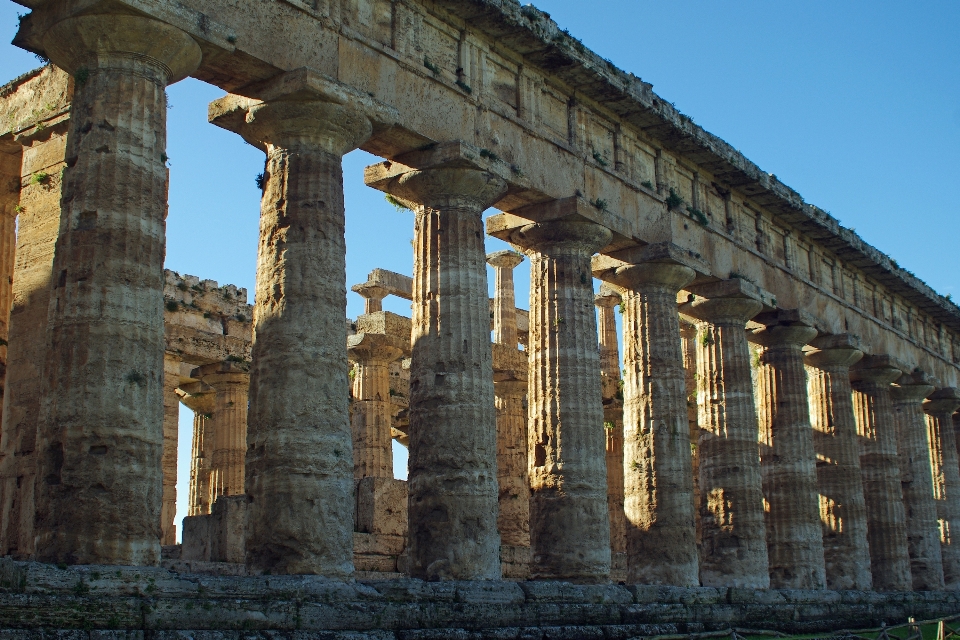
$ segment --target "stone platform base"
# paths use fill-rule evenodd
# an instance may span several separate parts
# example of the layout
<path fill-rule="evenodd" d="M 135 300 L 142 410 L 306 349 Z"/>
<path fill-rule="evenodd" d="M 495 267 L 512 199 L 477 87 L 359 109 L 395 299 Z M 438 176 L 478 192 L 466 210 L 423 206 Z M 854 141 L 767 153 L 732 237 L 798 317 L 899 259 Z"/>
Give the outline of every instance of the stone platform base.
<path fill-rule="evenodd" d="M 693 633 L 734 627 L 807 633 L 905 622 L 907 618 L 930 619 L 960 612 L 960 595 L 956 592 L 893 593 L 765 590 L 603 585 L 588 586 L 554 582 L 425 582 L 409 579 L 345 582 L 310 576 L 222 576 L 179 574 L 160 568 L 89 566 L 67 568 L 1 559 L 0 564 L 0 638 L 126 638 L 177 639 L 320 638 L 328 640 L 526 639 L 584 639 L 625 640 L 641 636 Z"/>

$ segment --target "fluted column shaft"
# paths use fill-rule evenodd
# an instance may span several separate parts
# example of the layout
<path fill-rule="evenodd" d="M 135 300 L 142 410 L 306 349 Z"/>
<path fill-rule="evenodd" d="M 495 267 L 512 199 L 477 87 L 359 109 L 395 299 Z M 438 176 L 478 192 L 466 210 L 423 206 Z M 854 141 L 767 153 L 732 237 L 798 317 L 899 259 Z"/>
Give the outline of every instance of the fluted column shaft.
<path fill-rule="evenodd" d="M 210 506 L 221 496 L 243 495 L 245 491 L 245 461 L 247 448 L 248 396 L 251 376 L 245 370 L 246 366 L 228 362 L 202 366 L 198 375 L 203 382 L 215 390 L 215 402 L 213 414 L 213 436 L 210 445 L 209 482 Z"/>
<path fill-rule="evenodd" d="M 849 366 L 862 357 L 862 352 L 852 348 L 825 348 L 813 352 L 806 357 L 814 446 L 817 457 L 817 485 L 820 496 L 820 517 L 822 529 L 827 588 L 835 590 L 867 590 L 872 587 L 866 513 L 850 380 Z"/>
<path fill-rule="evenodd" d="M 698 384 L 697 361 L 697 326 L 681 321 L 680 329 L 681 341 L 684 363 L 687 416 L 691 449 L 692 474 L 693 482 L 693 494 L 692 498 L 695 518 L 697 548 L 702 545 L 702 533 L 700 508 L 701 502 L 699 478 L 699 444 L 700 431 L 698 423 L 698 407 L 697 402 Z"/>
<path fill-rule="evenodd" d="M 767 588 L 770 582 L 766 544 L 757 421 L 750 367 L 751 356 L 745 333 L 745 322 L 761 310 L 761 303 L 745 298 L 696 299 L 689 307 L 689 313 L 698 318 L 697 354 L 699 423 L 701 434 L 699 443 L 701 503 L 700 507 L 702 536 L 700 577 L 703 586 L 739 586 Z"/>
<path fill-rule="evenodd" d="M 205 515 L 211 513 L 210 492 L 210 463 L 212 459 L 213 424 L 212 416 L 216 405 L 215 394 L 212 390 L 201 393 L 183 395 L 181 401 L 194 412 L 192 439 L 191 444 L 189 499 L 187 516 Z"/>
<path fill-rule="evenodd" d="M 0 151 L 0 410 L 2 410 L 3 394 L 5 386 L 5 375 L 7 360 L 7 345 L 10 314 L 13 298 L 13 288 L 12 284 L 15 260 L 17 217 L 17 207 L 20 197 L 21 157 L 19 153 L 11 154 Z"/>
<path fill-rule="evenodd" d="M 530 514 L 529 485 L 527 463 L 527 415 L 522 403 L 527 390 L 527 382 L 520 380 L 505 380 L 494 383 L 498 441 L 497 472 L 499 491 L 499 504 L 498 527 L 503 545 L 516 546 L 530 546 L 529 518 Z"/>
<path fill-rule="evenodd" d="M 174 523 L 176 512 L 176 498 L 179 414 L 179 398 L 176 391 L 179 385 L 180 361 L 175 355 L 164 352 L 163 409 L 163 444 L 162 467 L 163 480 L 161 518 L 161 545 L 176 545 L 176 527 Z"/>
<path fill-rule="evenodd" d="M 941 552 L 945 586 L 949 590 L 960 590 L 960 473 L 955 436 L 953 430 L 953 414 L 960 405 L 960 396 L 955 388 L 937 390 L 923 406 L 927 416 L 927 434 L 931 456 L 930 460 L 940 535 Z"/>
<path fill-rule="evenodd" d="M 816 329 L 803 325 L 776 325 L 754 332 L 754 339 L 762 345 L 757 376 L 757 391 L 760 408 L 759 414 L 761 463 L 764 497 L 767 504 L 766 524 L 768 557 L 772 588 L 821 589 L 826 586 L 815 455 L 802 347 L 816 336 Z"/>
<path fill-rule="evenodd" d="M 57 22 L 43 37 L 50 60 L 76 77 L 62 199 L 61 225 L 54 263 L 54 290 L 50 303 L 49 355 L 46 363 L 39 424 L 39 463 L 36 528 L 36 559 L 51 562 L 151 565 L 159 563 L 162 490 L 164 332 L 162 306 L 164 238 L 168 176 L 165 165 L 166 85 L 192 72 L 200 62 L 200 48 L 189 36 L 166 24 L 133 16 L 85 15 Z"/>
<path fill-rule="evenodd" d="M 862 480 L 867 519 L 868 542 L 871 559 L 871 570 L 874 589 L 878 591 L 907 591 L 912 589 L 911 567 L 907 544 L 905 513 L 901 490 L 895 425 L 889 387 L 891 382 L 901 374 L 898 369 L 862 367 L 851 371 L 854 410 L 857 423 Z"/>
<path fill-rule="evenodd" d="M 932 385 L 921 383 L 916 385 L 910 375 L 904 375 L 891 388 L 897 437 L 897 444 L 903 503 L 906 516 L 906 529 L 913 587 L 917 591 L 943 590 L 944 586 L 944 576 L 937 513 L 930 462 L 931 454 L 927 440 L 927 425 L 921 406 L 922 400 L 934 390 Z"/>
<path fill-rule="evenodd" d="M 693 483 L 686 401 L 686 384 L 676 299 L 678 291 L 694 279 L 696 272 L 685 266 L 666 263 L 649 263 L 618 268 L 613 280 L 622 287 L 624 315 L 624 464 L 628 583 L 662 584 L 680 586 L 699 586 L 699 573 L 695 521 L 693 510 Z"/>
<path fill-rule="evenodd" d="M 348 338 L 348 349 L 352 360 L 356 363 L 353 384 L 352 426 L 354 462 L 354 478 L 359 479 L 367 477 L 394 478 L 391 429 L 392 413 L 390 397 L 390 378 L 389 365 L 402 355 L 400 340 L 390 336 L 371 334 L 361 334 Z"/>
<path fill-rule="evenodd" d="M 495 292 L 493 310 L 493 342 L 516 348 L 518 343 L 518 335 L 516 317 L 516 308 L 513 269 L 523 261 L 522 255 L 512 251 L 500 251 L 487 256 L 487 262 L 494 267 L 495 279 Z"/>
<path fill-rule="evenodd" d="M 531 489 L 531 577 L 586 582 L 606 581 L 610 570 L 610 527 L 607 503 L 607 481 L 599 357 L 590 260 L 593 253 L 610 241 L 609 230 L 591 223 L 559 221 L 523 227 L 513 237 L 514 242 L 527 248 L 531 259 L 531 278 L 528 407 L 530 485 Z"/>
<path fill-rule="evenodd" d="M 346 302 L 342 155 L 361 144 L 371 134 L 371 123 L 352 103 L 277 100 L 250 109 L 242 135 L 267 145 L 266 183 L 262 200 L 247 439 L 246 490 L 250 503 L 247 549 L 247 565 L 272 572 L 347 577 L 353 573 L 353 456 L 348 404 L 348 365 L 344 319 Z"/>
<path fill-rule="evenodd" d="M 601 287 L 601 292 L 595 296 L 595 304 L 599 309 L 599 322 L 598 326 L 601 370 L 601 383 L 606 444 L 607 494 L 610 527 L 611 554 L 625 554 L 627 550 L 626 533 L 626 518 L 624 510 L 624 448 L 623 399 L 618 340 L 615 313 L 622 299 L 618 293 Z"/>

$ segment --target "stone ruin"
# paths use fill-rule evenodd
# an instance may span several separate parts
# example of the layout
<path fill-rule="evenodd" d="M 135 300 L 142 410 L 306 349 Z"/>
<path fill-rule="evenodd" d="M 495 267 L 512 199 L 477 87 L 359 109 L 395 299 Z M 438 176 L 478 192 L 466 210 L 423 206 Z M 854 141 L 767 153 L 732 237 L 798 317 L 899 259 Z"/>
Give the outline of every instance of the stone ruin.
<path fill-rule="evenodd" d="M 0 626 L 23 638 L 36 629 L 120 629 L 140 632 L 323 633 L 332 638 L 621 638 L 742 626 L 809 631 L 944 615 L 960 608 L 960 476 L 956 435 L 960 357 L 960 308 L 658 97 L 649 85 L 596 56 L 537 9 L 508 0 L 283 0 L 238 5 L 224 0 L 17 0 L 29 8 L 14 43 L 52 62 L 0 88 L 0 359 L 4 373 L 0 479 Z M 163 271 L 167 185 L 165 86 L 188 76 L 219 86 L 228 94 L 210 105 L 209 122 L 238 134 L 266 153 L 255 305 L 242 289 Z M 364 181 L 415 213 L 413 278 L 377 269 L 353 289 L 366 298 L 365 314 L 347 325 L 341 156 L 357 147 L 385 158 L 365 171 Z M 181 545 L 174 544 L 177 414 L 180 401 L 195 411 L 189 504 Z M 521 263 L 531 274 L 529 312 L 517 311 L 512 276 Z M 393 479 L 392 438 L 409 447 L 408 481 Z M 411 319 L 381 310 L 387 294 L 411 300 Z M 510 242 L 514 249 L 485 255 L 484 233 Z M 496 296 L 488 301 L 485 261 L 494 267 Z"/>

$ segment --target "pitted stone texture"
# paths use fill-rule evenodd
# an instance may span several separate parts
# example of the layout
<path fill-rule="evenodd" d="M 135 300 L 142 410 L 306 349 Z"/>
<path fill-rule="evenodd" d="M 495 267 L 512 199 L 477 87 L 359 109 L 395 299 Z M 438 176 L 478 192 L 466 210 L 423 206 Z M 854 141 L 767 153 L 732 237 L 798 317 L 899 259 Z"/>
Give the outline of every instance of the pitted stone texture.
<path fill-rule="evenodd" d="M 406 481 L 392 478 L 374 477 L 361 478 L 357 483 L 356 498 L 357 508 L 355 530 L 358 532 L 392 536 L 406 536 L 408 531 L 408 493 Z"/>
<path fill-rule="evenodd" d="M 344 319 L 346 300 L 342 154 L 360 145 L 373 130 L 362 110 L 349 103 L 280 100 L 250 108 L 243 136 L 267 145 L 266 183 L 262 200 L 254 334 L 249 401 L 246 491 L 251 500 L 247 563 L 252 567 L 277 573 L 317 573 L 333 577 L 347 577 L 352 573 L 353 485 L 353 453 L 348 411 L 348 367 Z"/>
<path fill-rule="evenodd" d="M 701 434 L 699 446 L 701 504 L 700 509 L 702 537 L 700 575 L 701 583 L 708 586 L 735 586 L 766 588 L 770 585 L 764 523 L 763 498 L 759 451 L 757 414 L 755 410 L 749 348 L 745 332 L 745 323 L 762 309 L 761 303 L 749 298 L 698 298 L 683 307 L 684 313 L 698 319 L 697 353 L 699 423 Z"/>
<path fill-rule="evenodd" d="M 866 513 L 857 440 L 857 430 L 853 407 L 849 367 L 862 358 L 863 353 L 851 344 L 838 344 L 829 340 L 843 336 L 825 336 L 812 341 L 817 350 L 807 353 L 806 357 L 814 446 L 817 457 L 817 472 L 827 588 L 867 590 L 872 587 Z"/>
<path fill-rule="evenodd" d="M 175 545 L 177 537 L 174 521 L 176 513 L 176 496 L 179 419 L 179 398 L 176 391 L 179 385 L 180 373 L 180 361 L 175 355 L 165 351 L 164 357 L 163 402 L 163 439 L 162 472 L 163 481 L 161 519 L 161 545 Z"/>
<path fill-rule="evenodd" d="M 960 473 L 955 436 L 953 429 L 953 414 L 960 406 L 960 392 L 955 388 L 949 387 L 936 390 L 922 406 L 927 416 L 927 437 L 931 455 L 930 459 L 940 536 L 941 552 L 944 575 L 945 588 L 951 590 L 960 589 Z"/>
<path fill-rule="evenodd" d="M 601 285 L 601 291 L 594 298 L 595 305 L 599 308 L 599 320 L 598 324 L 601 371 L 601 384 L 606 442 L 607 498 L 611 532 L 610 536 L 611 554 L 615 562 L 618 553 L 623 558 L 627 550 L 626 533 L 626 518 L 624 510 L 624 450 L 623 397 L 618 340 L 615 313 L 622 300 L 621 295 L 607 285 Z"/>
<path fill-rule="evenodd" d="M 208 469 L 210 474 L 209 487 L 211 505 L 221 496 L 245 495 L 245 466 L 248 410 L 249 368 L 246 364 L 229 361 L 205 365 L 194 370 L 193 376 L 215 390 L 215 404 L 213 414 L 213 439 L 211 443 L 211 457 Z"/>
<path fill-rule="evenodd" d="M 383 334 L 361 333 L 347 338 L 348 357 L 355 362 L 353 385 L 353 402 L 351 408 L 351 420 L 353 439 L 354 479 L 373 477 L 392 479 L 394 475 L 391 431 L 392 411 L 389 365 L 409 350 L 409 339 Z"/>
<path fill-rule="evenodd" d="M 50 310 L 49 349 L 41 395 L 36 533 L 36 558 L 73 563 L 156 564 L 159 560 L 163 432 L 163 258 L 168 173 L 165 166 L 166 86 L 190 73 L 200 62 L 201 50 L 191 37 L 164 23 L 129 15 L 86 15 L 57 22 L 43 37 L 45 50 L 55 64 L 74 74 L 83 68 L 73 99 L 60 231 L 54 264 L 54 287 Z"/>
<path fill-rule="evenodd" d="M 934 389 L 933 385 L 928 383 L 924 374 L 917 372 L 901 376 L 891 388 L 903 501 L 906 517 L 906 529 L 913 586 L 914 590 L 923 591 L 944 589 L 944 574 L 939 536 L 939 530 L 930 462 L 931 454 L 927 439 L 926 421 L 920 404 Z"/>
<path fill-rule="evenodd" d="M 826 586 L 823 540 L 820 519 L 815 455 L 802 348 L 818 334 L 815 328 L 801 324 L 774 324 L 752 333 L 752 339 L 762 345 L 757 374 L 757 396 L 759 404 L 760 450 L 764 497 L 767 506 L 766 523 L 770 583 L 772 588 L 822 589 Z"/>
<path fill-rule="evenodd" d="M 696 539 L 698 548 L 702 545 L 701 510 L 701 497 L 699 479 L 699 460 L 700 456 L 699 447 L 700 429 L 698 423 L 698 412 L 697 397 L 698 393 L 697 352 L 697 326 L 681 320 L 680 326 L 681 344 L 684 362 L 687 416 L 691 449 L 693 486 L 693 500 L 696 530 Z"/>
<path fill-rule="evenodd" d="M 676 300 L 678 291 L 693 280 L 696 274 L 690 267 L 667 263 L 646 263 L 618 268 L 609 278 L 621 287 L 624 335 L 624 460 L 627 557 L 627 582 L 679 586 L 699 586 L 699 563 L 693 502 L 692 469 L 686 401 L 686 385 Z"/>
<path fill-rule="evenodd" d="M 891 365 L 888 358 L 881 359 L 866 357 L 851 369 L 854 409 L 857 427 L 862 480 L 867 519 L 868 544 L 870 553 L 873 588 L 878 591 L 908 591 L 912 589 L 911 567 L 907 544 L 905 513 L 901 490 L 897 445 L 896 428 L 889 388 L 891 382 L 900 376 L 900 370 Z"/>
<path fill-rule="evenodd" d="M 210 495 L 210 463 L 212 459 L 212 448 L 214 436 L 212 415 L 216 406 L 215 391 L 197 382 L 190 385 L 192 393 L 181 390 L 181 401 L 194 412 L 189 491 L 188 516 L 209 515 L 211 506 Z"/>
<path fill-rule="evenodd" d="M 511 242 L 527 249 L 531 262 L 530 337 L 529 341 L 530 375 L 528 390 L 531 545 L 532 555 L 531 578 L 587 582 L 606 581 L 610 571 L 610 525 L 607 504 L 607 481 L 599 359 L 590 256 L 612 238 L 608 229 L 589 222 L 564 220 L 524 226 L 513 234 Z"/>
<path fill-rule="evenodd" d="M 414 577 L 432 579 L 497 579 L 500 573 L 497 515 L 496 423 L 482 212 L 502 196 L 507 186 L 503 180 L 481 169 L 440 166 L 406 172 L 391 181 L 388 192 L 416 204 L 414 238 L 413 327 L 410 393 L 410 436 L 408 472 L 409 504 L 409 574 Z"/>

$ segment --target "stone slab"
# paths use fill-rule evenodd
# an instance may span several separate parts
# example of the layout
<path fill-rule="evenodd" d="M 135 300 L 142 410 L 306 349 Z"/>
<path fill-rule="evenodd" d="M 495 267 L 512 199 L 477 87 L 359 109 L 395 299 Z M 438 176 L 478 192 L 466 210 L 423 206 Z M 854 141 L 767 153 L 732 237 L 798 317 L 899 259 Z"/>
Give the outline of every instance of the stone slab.
<path fill-rule="evenodd" d="M 407 532 L 407 481 L 392 479 L 367 477 L 358 481 L 356 491 L 356 531 L 362 533 L 372 533 L 393 536 L 405 536 Z"/>

